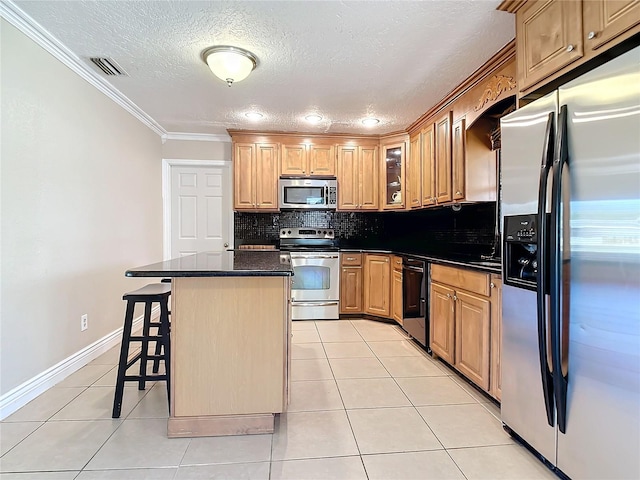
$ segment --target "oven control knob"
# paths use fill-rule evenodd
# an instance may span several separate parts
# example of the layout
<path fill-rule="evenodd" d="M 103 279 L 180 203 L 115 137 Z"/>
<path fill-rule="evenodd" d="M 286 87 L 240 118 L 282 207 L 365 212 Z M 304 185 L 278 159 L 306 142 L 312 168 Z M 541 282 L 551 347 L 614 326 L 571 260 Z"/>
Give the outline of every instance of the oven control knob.
<path fill-rule="evenodd" d="M 287 232 L 284 230 L 283 229 L 282 234 L 285 234 Z"/>
<path fill-rule="evenodd" d="M 290 234 L 291 234 L 291 233 L 290 229 L 287 233 Z"/>

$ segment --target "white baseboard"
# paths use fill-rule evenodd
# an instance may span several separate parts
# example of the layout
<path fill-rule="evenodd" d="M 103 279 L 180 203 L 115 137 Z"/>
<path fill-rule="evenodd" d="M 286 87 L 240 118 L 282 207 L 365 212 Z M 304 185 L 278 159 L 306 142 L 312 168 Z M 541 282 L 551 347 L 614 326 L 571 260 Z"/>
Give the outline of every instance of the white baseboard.
<path fill-rule="evenodd" d="M 28 380 L 0 397 L 0 421 L 4 419 L 50 388 L 115 346 L 121 342 L 123 328 L 121 327 L 65 359 L 43 372 Z M 141 315 L 133 320 L 133 331 L 141 330 L 143 317 Z M 159 319 L 159 307 L 153 307 L 152 312 L 152 319 Z"/>

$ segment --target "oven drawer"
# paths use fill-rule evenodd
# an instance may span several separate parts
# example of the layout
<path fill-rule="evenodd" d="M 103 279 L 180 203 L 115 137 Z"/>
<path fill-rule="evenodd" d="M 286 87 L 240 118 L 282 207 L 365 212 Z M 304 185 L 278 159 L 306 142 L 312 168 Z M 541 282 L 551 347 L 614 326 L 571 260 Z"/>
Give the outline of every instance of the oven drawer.
<path fill-rule="evenodd" d="M 362 266 L 362 253 L 341 253 L 341 266 Z"/>

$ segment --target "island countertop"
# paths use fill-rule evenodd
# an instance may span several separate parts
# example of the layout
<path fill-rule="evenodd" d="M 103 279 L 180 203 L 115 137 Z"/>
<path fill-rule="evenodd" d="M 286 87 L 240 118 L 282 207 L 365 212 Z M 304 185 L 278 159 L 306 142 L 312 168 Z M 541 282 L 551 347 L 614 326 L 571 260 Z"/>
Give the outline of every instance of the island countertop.
<path fill-rule="evenodd" d="M 294 274 L 287 253 L 276 251 L 249 251 L 229 250 L 221 253 L 215 252 L 206 252 L 185 256 L 127 270 L 125 275 L 129 277 L 208 277 L 261 276 L 290 276 Z"/>

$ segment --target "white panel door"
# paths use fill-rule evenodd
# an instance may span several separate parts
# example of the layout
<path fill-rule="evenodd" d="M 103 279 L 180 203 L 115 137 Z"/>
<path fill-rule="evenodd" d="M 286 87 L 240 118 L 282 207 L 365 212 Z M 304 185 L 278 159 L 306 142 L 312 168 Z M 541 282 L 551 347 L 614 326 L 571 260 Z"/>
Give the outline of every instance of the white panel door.
<path fill-rule="evenodd" d="M 171 165 L 171 258 L 203 252 L 219 253 L 227 249 L 231 242 L 230 227 L 232 213 L 230 179 L 230 168 L 217 166 Z"/>

